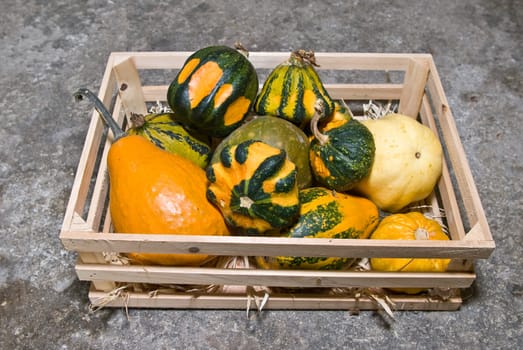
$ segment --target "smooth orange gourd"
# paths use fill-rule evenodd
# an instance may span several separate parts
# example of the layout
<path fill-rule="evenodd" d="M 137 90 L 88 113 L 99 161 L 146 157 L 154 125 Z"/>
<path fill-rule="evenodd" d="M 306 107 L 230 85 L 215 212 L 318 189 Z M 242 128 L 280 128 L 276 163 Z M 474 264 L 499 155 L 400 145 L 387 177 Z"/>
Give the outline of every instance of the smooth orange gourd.
<path fill-rule="evenodd" d="M 115 139 L 109 151 L 107 160 L 110 183 L 109 201 L 112 223 L 116 233 L 162 234 L 228 235 L 229 231 L 220 212 L 206 199 L 207 182 L 205 171 L 188 159 L 161 149 L 140 135 L 126 135 L 121 131 L 103 105 L 96 97 L 85 88 L 76 93 L 76 97 L 87 97 L 95 101 L 96 107 L 115 135 Z M 213 257 L 203 254 L 128 253 L 131 263 L 188 266 L 195 266 L 203 264 Z"/>
<path fill-rule="evenodd" d="M 171 154 L 158 148 L 141 136 L 134 135 L 124 137 L 113 144 L 108 155 L 108 169 L 110 176 L 110 210 L 115 233 L 147 233 L 217 235 L 227 235 L 228 231 L 221 214 L 206 198 L 206 179 L 205 172 L 192 162 L 180 156 Z M 131 253 L 127 255 L 132 262 L 149 263 L 165 265 L 199 265 L 205 262 L 209 257 L 203 254 L 169 254 L 147 253 Z"/>

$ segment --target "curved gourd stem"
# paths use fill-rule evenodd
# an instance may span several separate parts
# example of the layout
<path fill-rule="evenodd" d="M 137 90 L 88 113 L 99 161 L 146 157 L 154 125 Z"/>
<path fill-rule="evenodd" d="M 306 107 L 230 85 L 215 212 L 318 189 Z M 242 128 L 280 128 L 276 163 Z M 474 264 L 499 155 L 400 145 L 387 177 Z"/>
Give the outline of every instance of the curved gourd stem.
<path fill-rule="evenodd" d="M 322 146 L 323 145 L 328 142 L 329 138 L 328 136 L 320 132 L 318 126 L 319 120 L 323 118 L 325 113 L 325 109 L 324 102 L 323 100 L 318 99 L 315 104 L 314 109 L 315 110 L 312 120 L 311 118 L 310 127 L 312 132 L 314 136 L 319 142 Z"/>
<path fill-rule="evenodd" d="M 114 138 L 114 142 L 126 135 L 121 128 L 116 122 L 101 100 L 92 92 L 86 88 L 81 88 L 73 94 L 77 102 L 86 98 L 93 103 L 95 108 L 98 112 L 104 121 L 112 131 Z"/>

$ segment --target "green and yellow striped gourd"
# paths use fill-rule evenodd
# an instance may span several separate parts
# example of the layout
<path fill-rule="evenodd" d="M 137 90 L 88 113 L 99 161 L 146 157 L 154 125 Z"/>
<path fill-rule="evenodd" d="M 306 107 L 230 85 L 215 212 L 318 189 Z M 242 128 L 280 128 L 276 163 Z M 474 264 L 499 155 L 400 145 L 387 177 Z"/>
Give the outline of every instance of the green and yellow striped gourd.
<path fill-rule="evenodd" d="M 330 115 L 334 109 L 334 103 L 322 83 L 314 67 L 316 64 L 314 53 L 310 51 L 298 50 L 291 53 L 290 58 L 286 61 L 278 65 L 268 76 L 259 95 L 257 96 L 254 107 L 257 114 L 264 115 L 271 115 L 280 117 L 290 121 L 301 128 L 307 127 L 314 114 L 314 108 L 317 100 L 321 100 L 325 106 L 325 111 L 326 115 Z"/>
<path fill-rule="evenodd" d="M 200 167 L 205 168 L 209 163 L 212 152 L 211 146 L 200 138 L 194 136 L 186 130 L 183 125 L 175 121 L 173 113 L 153 113 L 144 116 L 139 114 L 132 114 L 130 118 L 131 120 L 131 128 L 126 131 L 130 135 L 139 135 L 143 136 L 157 146 L 167 151 L 181 156 L 192 161 Z"/>

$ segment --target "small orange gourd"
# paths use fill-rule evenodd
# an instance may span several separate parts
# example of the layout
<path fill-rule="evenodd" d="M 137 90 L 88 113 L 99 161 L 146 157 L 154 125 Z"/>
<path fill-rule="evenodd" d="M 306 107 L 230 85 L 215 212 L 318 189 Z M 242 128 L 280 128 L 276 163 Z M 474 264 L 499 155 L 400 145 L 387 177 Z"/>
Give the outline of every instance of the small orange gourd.
<path fill-rule="evenodd" d="M 418 212 L 410 212 L 403 214 L 393 214 L 383 219 L 369 239 L 394 240 L 449 240 L 448 236 L 444 233 L 440 224 L 435 220 L 429 218 Z M 396 271 L 413 272 L 445 272 L 451 259 L 423 258 L 370 258 L 371 269 L 378 271 Z M 414 294 L 421 292 L 424 289 L 412 288 L 391 288 L 392 290 Z"/>
<path fill-rule="evenodd" d="M 205 171 L 188 159 L 161 149 L 140 135 L 125 135 L 114 121 L 109 113 L 95 95 L 86 89 L 82 89 L 74 95 L 78 98 L 86 97 L 94 101 L 97 109 L 113 132 L 115 138 L 108 154 L 108 168 L 110 183 L 109 201 L 112 223 L 116 233 L 226 235 L 230 234 L 220 213 L 206 198 L 206 181 Z M 212 258 L 205 254 L 128 253 L 131 263 L 148 264 L 190 266 L 200 265 Z"/>

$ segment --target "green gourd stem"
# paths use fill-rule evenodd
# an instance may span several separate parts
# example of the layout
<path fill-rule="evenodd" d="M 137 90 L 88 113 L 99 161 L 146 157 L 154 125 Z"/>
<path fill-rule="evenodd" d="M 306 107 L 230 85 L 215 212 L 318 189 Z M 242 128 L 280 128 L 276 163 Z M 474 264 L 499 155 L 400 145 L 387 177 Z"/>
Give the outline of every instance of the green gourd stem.
<path fill-rule="evenodd" d="M 81 88 L 77 91 L 73 95 L 78 102 L 86 98 L 93 103 L 95 108 L 98 112 L 104 121 L 112 131 L 114 138 L 114 142 L 126 135 L 124 131 L 121 128 L 116 122 L 101 100 L 92 92 L 86 88 Z"/>
<path fill-rule="evenodd" d="M 310 123 L 310 127 L 313 134 L 320 144 L 323 145 L 327 143 L 329 139 L 330 138 L 326 135 L 320 132 L 318 126 L 319 120 L 323 118 L 324 116 L 324 101 L 320 99 L 318 99 L 314 107 L 315 111 Z"/>

